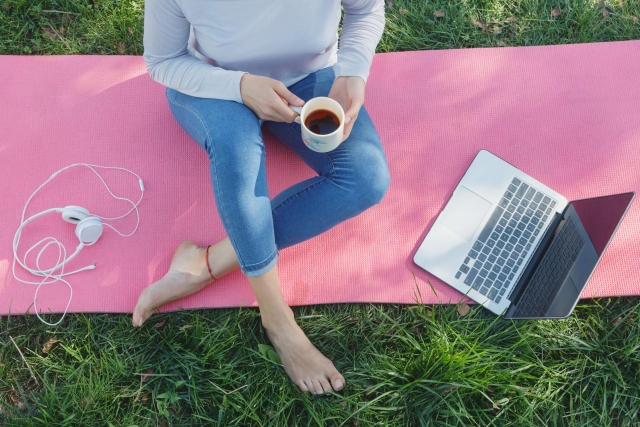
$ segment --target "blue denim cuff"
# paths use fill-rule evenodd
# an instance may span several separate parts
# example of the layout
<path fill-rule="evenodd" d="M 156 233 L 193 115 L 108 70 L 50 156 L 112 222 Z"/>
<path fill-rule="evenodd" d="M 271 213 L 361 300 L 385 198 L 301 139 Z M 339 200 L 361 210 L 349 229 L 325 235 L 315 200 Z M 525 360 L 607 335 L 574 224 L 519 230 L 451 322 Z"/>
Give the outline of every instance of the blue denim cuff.
<path fill-rule="evenodd" d="M 244 275 L 249 277 L 253 277 L 261 275 L 266 273 L 276 265 L 278 257 L 278 253 L 276 249 L 266 260 L 258 264 L 252 265 L 250 269 L 248 270 L 244 268 L 241 269 Z"/>

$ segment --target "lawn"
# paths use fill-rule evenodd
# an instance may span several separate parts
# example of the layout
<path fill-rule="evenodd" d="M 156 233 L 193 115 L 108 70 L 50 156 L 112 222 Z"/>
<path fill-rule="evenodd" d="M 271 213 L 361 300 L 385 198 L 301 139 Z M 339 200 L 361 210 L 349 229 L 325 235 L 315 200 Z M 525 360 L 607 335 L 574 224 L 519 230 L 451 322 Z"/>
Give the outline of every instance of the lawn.
<path fill-rule="evenodd" d="M 541 426 L 640 426 L 640 300 L 632 297 L 581 301 L 571 318 L 560 321 L 506 321 L 479 307 L 445 306 L 360 304 L 294 307 L 297 321 L 320 350 L 331 358 L 347 380 L 345 391 L 317 397 L 300 393 L 265 350 L 268 343 L 256 309 L 197 310 L 154 316 L 142 329 L 131 328 L 129 315 L 69 314 L 59 327 L 43 326 L 34 316 L 0 317 L 0 426 L 152 426 L 241 425 L 305 426 L 309 425 L 410 426 L 488 425 Z M 387 1 L 387 26 L 377 51 L 540 45 L 640 39 L 640 0 L 600 1 L 511 0 Z M 143 1 L 121 0 L 0 0 L 0 54 L 111 54 L 142 55 Z"/>

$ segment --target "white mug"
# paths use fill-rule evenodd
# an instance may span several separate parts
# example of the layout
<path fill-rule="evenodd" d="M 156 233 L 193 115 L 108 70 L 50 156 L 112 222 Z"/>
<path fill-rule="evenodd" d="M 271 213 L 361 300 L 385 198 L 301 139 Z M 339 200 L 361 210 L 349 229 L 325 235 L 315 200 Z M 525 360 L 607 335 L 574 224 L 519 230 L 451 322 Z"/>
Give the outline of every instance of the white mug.
<path fill-rule="evenodd" d="M 301 136 L 306 146 L 312 150 L 318 152 L 328 152 L 338 147 L 342 141 L 344 132 L 344 126 L 345 114 L 340 104 L 336 101 L 327 97 L 318 97 L 308 100 L 303 107 L 289 106 L 300 115 L 294 120 L 301 125 Z M 319 109 L 328 110 L 334 113 L 339 119 L 340 125 L 332 134 L 320 135 L 312 132 L 305 126 L 305 122 L 307 115 Z"/>

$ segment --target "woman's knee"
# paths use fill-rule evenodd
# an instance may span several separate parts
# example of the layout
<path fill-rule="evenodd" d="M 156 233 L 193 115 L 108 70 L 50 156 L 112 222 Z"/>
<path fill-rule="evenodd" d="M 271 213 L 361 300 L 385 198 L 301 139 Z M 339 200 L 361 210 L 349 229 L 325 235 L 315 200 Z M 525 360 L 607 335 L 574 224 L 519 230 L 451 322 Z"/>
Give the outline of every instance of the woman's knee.
<path fill-rule="evenodd" d="M 387 191 L 390 184 L 390 174 L 387 161 L 380 138 L 366 109 L 363 106 L 352 130 L 352 137 L 355 137 L 355 145 L 350 157 L 355 160 L 354 178 L 356 182 L 358 197 L 364 205 L 365 209 L 381 202 Z"/>
<path fill-rule="evenodd" d="M 356 194 L 356 199 L 361 206 L 365 209 L 381 202 L 389 187 L 390 183 L 390 174 L 384 153 L 380 147 L 375 147 L 375 149 L 369 149 L 366 153 L 362 153 L 353 175 L 354 181 L 354 187 Z"/>

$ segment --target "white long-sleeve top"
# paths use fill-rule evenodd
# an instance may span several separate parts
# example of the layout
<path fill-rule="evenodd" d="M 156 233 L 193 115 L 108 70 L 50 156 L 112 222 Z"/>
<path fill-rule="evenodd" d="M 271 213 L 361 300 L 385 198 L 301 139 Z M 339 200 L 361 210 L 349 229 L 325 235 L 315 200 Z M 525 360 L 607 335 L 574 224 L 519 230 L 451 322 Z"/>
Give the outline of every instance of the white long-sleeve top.
<path fill-rule="evenodd" d="M 156 81 L 166 86 L 195 97 L 231 100 L 241 103 L 240 78 L 246 72 L 276 79 L 288 86 L 323 68 L 334 66 L 335 76 L 359 76 L 366 82 L 373 57 L 385 25 L 383 0 L 283 0 L 146 0 L 144 20 L 144 59 L 151 77 Z M 338 46 L 338 28 L 341 15 L 341 5 L 345 13 Z"/>

